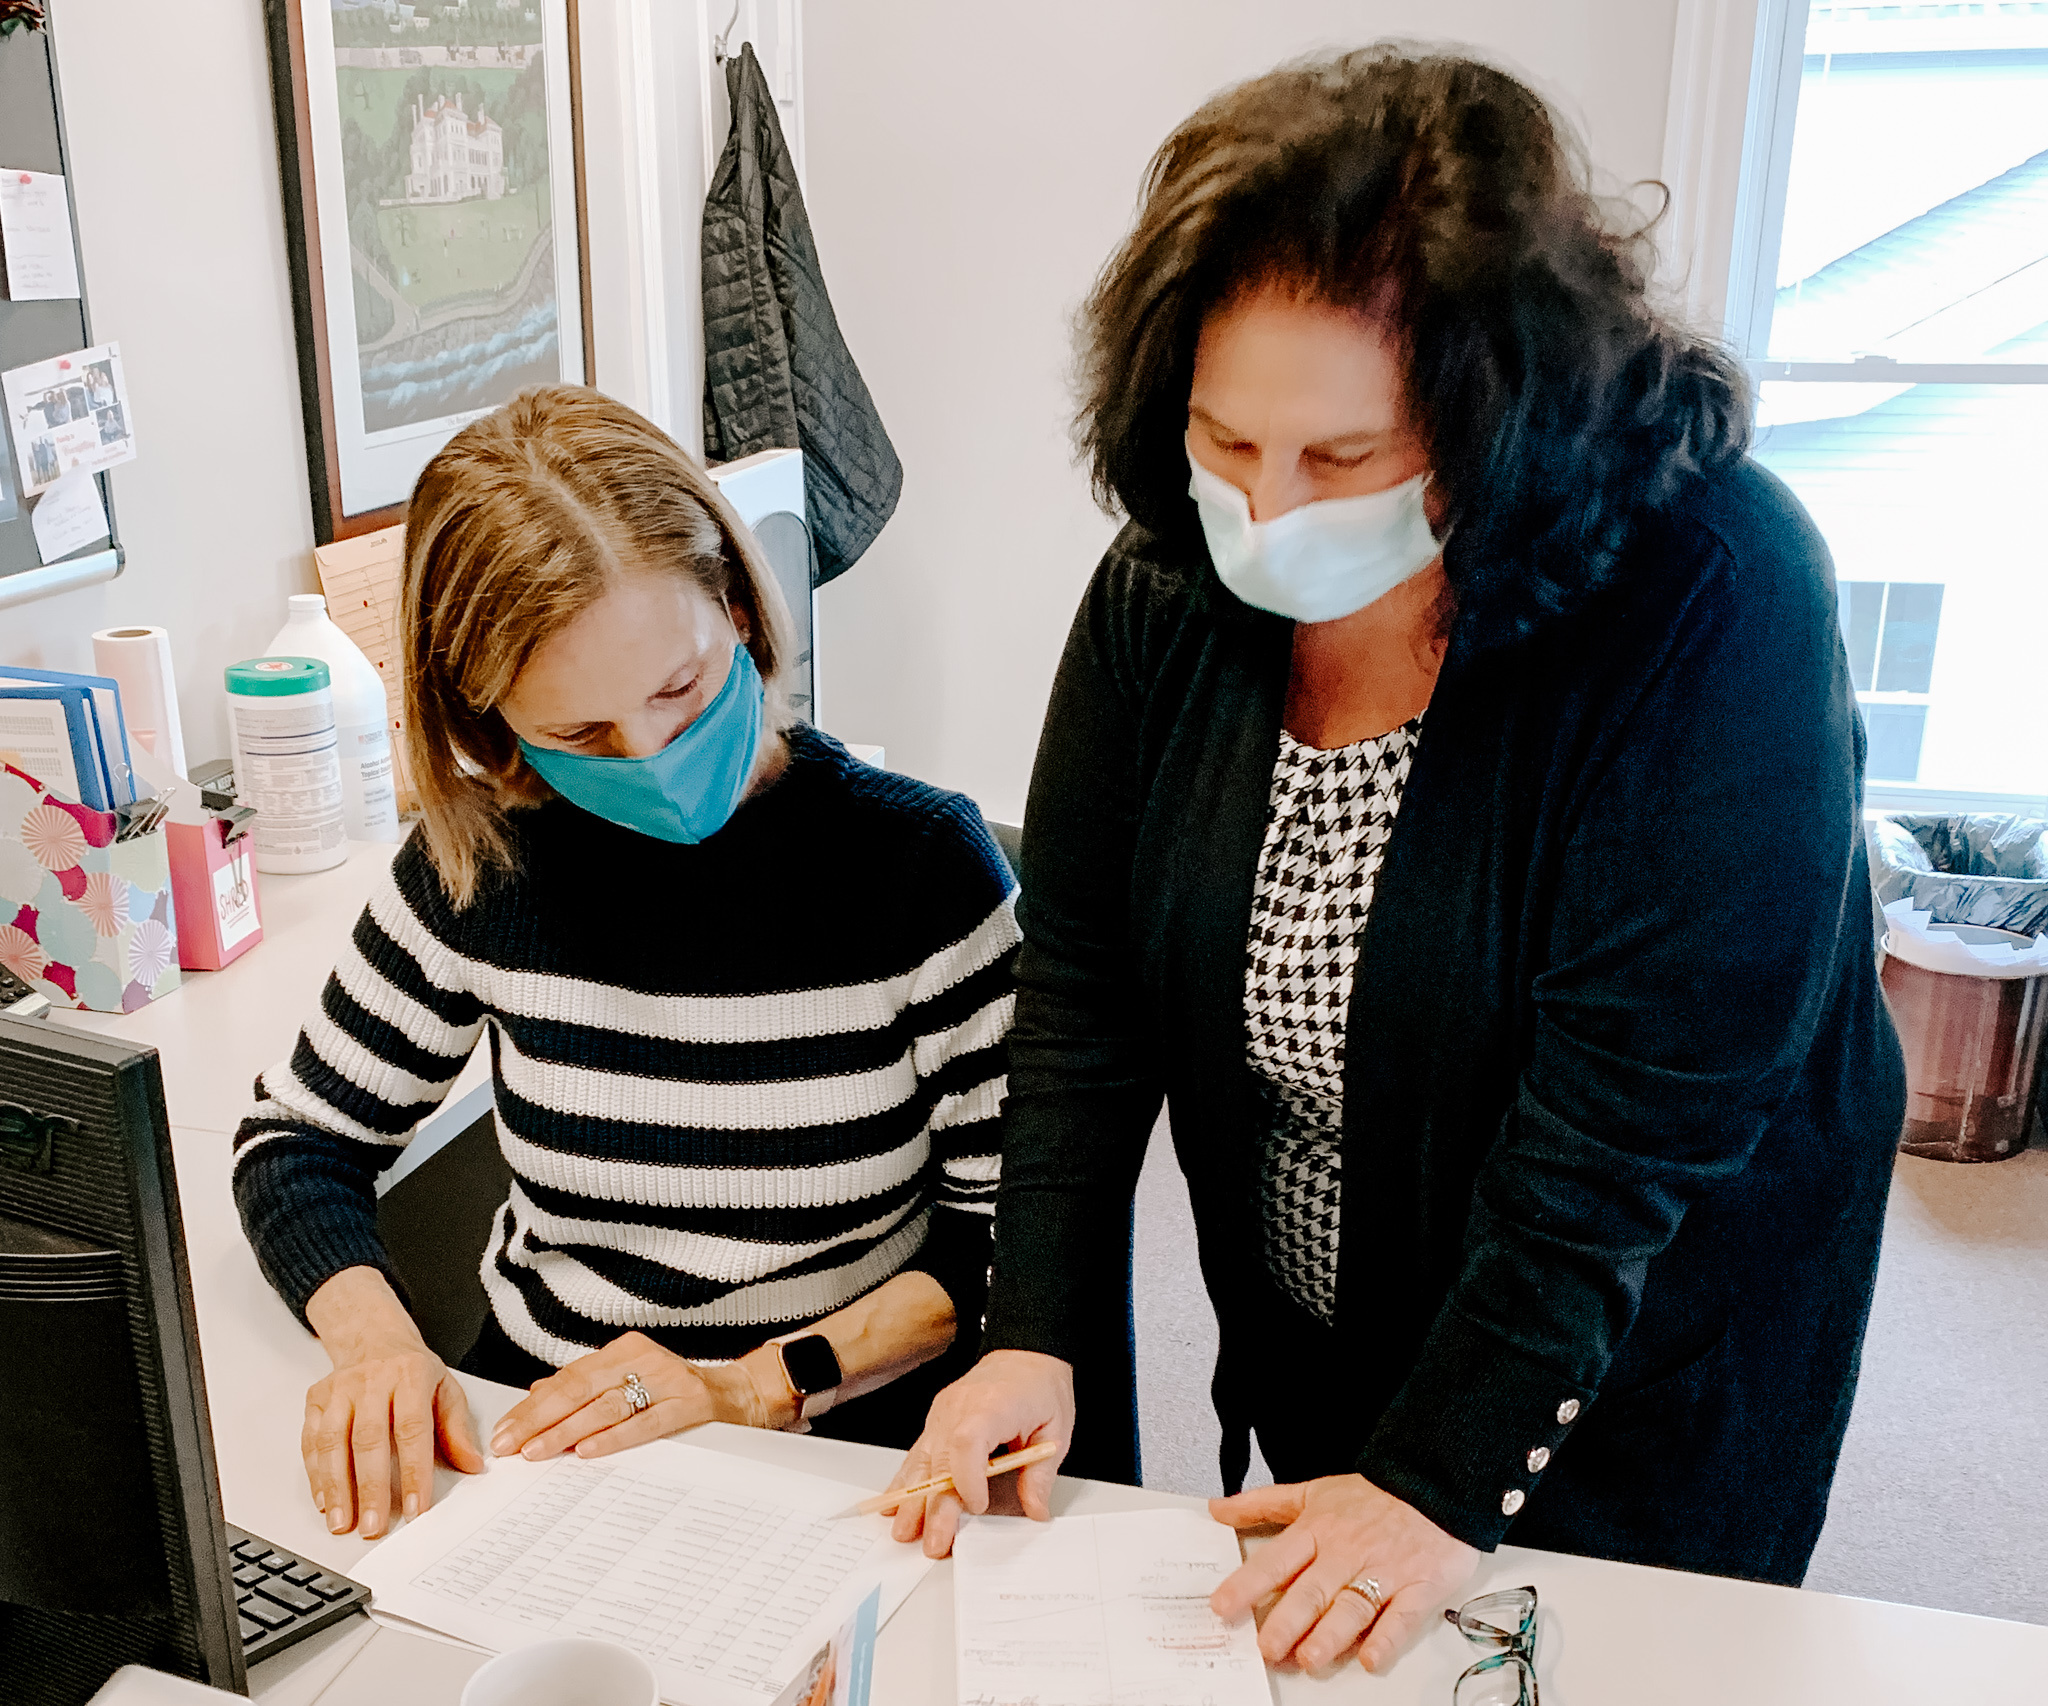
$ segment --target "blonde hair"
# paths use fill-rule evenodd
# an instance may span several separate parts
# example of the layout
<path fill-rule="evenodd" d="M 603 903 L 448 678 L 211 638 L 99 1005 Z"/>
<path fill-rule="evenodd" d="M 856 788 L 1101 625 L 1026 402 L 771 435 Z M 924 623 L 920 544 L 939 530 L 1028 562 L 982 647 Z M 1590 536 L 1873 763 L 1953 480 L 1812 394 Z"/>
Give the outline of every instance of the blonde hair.
<path fill-rule="evenodd" d="M 767 725 L 779 731 L 789 719 L 778 677 L 790 646 L 789 614 L 768 565 L 711 478 L 679 445 L 633 410 L 586 387 L 535 388 L 457 433 L 421 471 L 407 509 L 403 595 L 403 741 L 420 803 L 425 847 L 453 904 L 467 906 L 486 872 L 514 868 L 506 812 L 552 796 L 520 754 L 517 738 L 496 709 L 536 651 L 631 572 L 672 572 L 749 619 L 747 647 L 768 690 Z"/>

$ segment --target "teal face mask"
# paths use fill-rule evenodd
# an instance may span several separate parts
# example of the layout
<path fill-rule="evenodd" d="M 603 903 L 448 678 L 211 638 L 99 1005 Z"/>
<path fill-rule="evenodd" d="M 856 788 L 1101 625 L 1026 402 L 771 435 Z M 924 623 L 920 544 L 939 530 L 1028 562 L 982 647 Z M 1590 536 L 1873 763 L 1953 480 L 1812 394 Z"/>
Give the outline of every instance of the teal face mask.
<path fill-rule="evenodd" d="M 518 745 L 527 762 L 556 792 L 586 811 L 627 828 L 670 843 L 695 844 L 714 836 L 732 818 L 751 778 L 763 733 L 765 688 L 748 651 L 735 640 L 732 663 L 720 692 L 703 713 L 660 751 L 644 759 L 592 756 L 537 747 L 521 739 Z"/>

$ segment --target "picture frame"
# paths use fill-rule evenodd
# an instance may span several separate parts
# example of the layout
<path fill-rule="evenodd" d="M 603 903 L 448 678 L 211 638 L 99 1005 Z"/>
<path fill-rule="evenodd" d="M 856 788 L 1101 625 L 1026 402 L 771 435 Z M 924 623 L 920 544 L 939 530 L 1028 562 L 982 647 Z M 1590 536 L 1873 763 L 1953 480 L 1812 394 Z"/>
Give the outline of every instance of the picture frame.
<path fill-rule="evenodd" d="M 464 425 L 535 383 L 592 383 L 593 366 L 577 0 L 265 0 L 315 538 L 320 546 L 398 523 L 419 470 Z"/>

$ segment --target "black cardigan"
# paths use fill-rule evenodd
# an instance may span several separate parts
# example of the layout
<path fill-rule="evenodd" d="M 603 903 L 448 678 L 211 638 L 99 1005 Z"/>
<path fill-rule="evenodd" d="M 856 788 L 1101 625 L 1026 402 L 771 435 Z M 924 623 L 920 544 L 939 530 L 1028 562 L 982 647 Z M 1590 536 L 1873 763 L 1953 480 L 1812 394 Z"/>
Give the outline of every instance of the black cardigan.
<path fill-rule="evenodd" d="M 1901 1054 L 1876 982 L 1859 811 L 1863 749 L 1825 546 L 1788 490 L 1747 462 L 1639 520 L 1618 589 L 1510 649 L 1476 650 L 1468 620 L 1455 625 L 1361 942 L 1348 1030 L 1338 1321 L 1322 1338 L 1264 1277 L 1243 997 L 1247 922 L 1289 667 L 1291 628 L 1224 593 L 1200 547 L 1125 528 L 1092 581 L 1062 659 L 1032 781 L 1022 852 L 1019 979 L 986 1344 L 1095 1360 L 1105 1300 L 1120 1297 L 1134 1180 L 1164 1095 L 1222 1340 L 1214 1392 L 1225 1426 L 1225 1479 L 1240 1479 L 1248 1424 L 1282 1480 L 1357 1469 L 1473 1545 L 1524 1544 L 1796 1582 L 1817 1537 L 1853 1387 L 1904 1096 Z"/>

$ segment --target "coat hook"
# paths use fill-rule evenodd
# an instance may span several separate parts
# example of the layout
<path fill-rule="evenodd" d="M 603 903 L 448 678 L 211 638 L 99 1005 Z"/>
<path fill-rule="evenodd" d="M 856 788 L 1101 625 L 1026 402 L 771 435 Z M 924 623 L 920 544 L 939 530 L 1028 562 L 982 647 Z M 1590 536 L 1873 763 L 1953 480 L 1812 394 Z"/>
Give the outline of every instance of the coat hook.
<path fill-rule="evenodd" d="M 737 22 L 742 0 L 734 0 L 732 15 L 724 29 L 715 40 L 713 47 L 714 63 L 722 65 L 728 57 L 728 44 L 729 38 Z"/>

